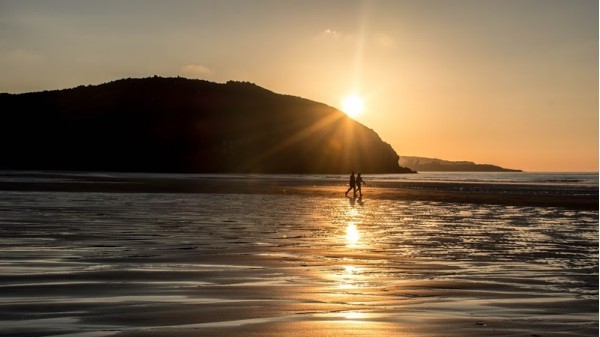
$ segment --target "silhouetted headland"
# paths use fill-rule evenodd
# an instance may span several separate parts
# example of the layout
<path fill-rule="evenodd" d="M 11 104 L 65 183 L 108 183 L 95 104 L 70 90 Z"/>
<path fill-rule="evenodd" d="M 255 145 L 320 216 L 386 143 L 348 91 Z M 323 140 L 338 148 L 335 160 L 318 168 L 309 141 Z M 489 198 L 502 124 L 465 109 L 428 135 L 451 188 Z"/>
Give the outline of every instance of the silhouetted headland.
<path fill-rule="evenodd" d="M 2 149 L 1 169 L 93 170 L 98 171 L 180 172 L 327 173 L 346 173 L 356 169 L 366 173 L 411 173 L 410 169 L 399 167 L 397 153 L 373 131 L 330 106 L 298 97 L 274 93 L 251 83 L 243 82 L 229 82 L 222 84 L 199 80 L 154 77 L 141 79 L 125 79 L 94 86 L 81 86 L 70 89 L 20 94 L 0 94 L 0 138 Z"/>
<path fill-rule="evenodd" d="M 400 165 L 405 166 L 416 171 L 428 171 L 451 172 L 522 172 L 522 170 L 503 168 L 495 165 L 487 164 L 478 164 L 468 161 L 451 161 L 434 158 L 430 158 L 409 156 L 402 156 L 399 161 Z"/>

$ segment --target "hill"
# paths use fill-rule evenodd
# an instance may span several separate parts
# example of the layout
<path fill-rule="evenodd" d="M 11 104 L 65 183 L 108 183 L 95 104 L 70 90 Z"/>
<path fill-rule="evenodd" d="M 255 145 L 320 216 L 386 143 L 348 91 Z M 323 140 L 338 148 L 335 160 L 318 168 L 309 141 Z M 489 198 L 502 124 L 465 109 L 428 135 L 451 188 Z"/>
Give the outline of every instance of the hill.
<path fill-rule="evenodd" d="M 399 161 L 400 166 L 405 166 L 416 171 L 434 171 L 457 172 L 521 172 L 521 170 L 508 169 L 493 165 L 485 164 L 478 164 L 467 161 L 450 161 L 433 158 L 406 156 L 402 156 Z"/>
<path fill-rule="evenodd" d="M 199 80 L 154 77 L 141 79 L 125 79 L 94 86 L 81 86 L 70 89 L 20 94 L 0 94 L 0 144 L 2 151 L 0 169 L 26 169 L 165 172 L 243 172 L 266 173 L 346 173 L 353 170 L 369 173 L 402 173 L 411 171 L 398 165 L 398 156 L 389 144 L 383 142 L 374 131 L 351 119 L 341 112 L 324 104 L 297 97 L 277 94 L 248 82 L 229 82 L 222 84 Z"/>

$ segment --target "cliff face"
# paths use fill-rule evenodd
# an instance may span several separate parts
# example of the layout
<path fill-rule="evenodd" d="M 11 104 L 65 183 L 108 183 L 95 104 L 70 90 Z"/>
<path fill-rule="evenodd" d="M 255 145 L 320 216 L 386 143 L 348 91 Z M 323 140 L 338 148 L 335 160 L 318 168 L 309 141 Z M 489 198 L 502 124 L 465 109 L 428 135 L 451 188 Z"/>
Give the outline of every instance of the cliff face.
<path fill-rule="evenodd" d="M 521 170 L 508 169 L 493 165 L 487 164 L 478 164 L 467 161 L 450 161 L 433 158 L 402 156 L 399 161 L 400 165 L 405 166 L 416 171 L 429 171 L 452 172 L 521 172 Z"/>
<path fill-rule="evenodd" d="M 178 78 L 126 79 L 96 86 L 82 86 L 71 89 L 12 95 L 0 94 L 0 142 L 2 150 L 0 168 L 23 169 L 96 170 L 159 172 L 246 172 L 279 173 L 346 173 L 353 170 L 368 173 L 392 173 L 411 172 L 398 166 L 398 156 L 389 144 L 382 141 L 376 133 L 329 106 L 297 97 L 277 94 L 249 83 L 231 82 L 224 84 Z"/>

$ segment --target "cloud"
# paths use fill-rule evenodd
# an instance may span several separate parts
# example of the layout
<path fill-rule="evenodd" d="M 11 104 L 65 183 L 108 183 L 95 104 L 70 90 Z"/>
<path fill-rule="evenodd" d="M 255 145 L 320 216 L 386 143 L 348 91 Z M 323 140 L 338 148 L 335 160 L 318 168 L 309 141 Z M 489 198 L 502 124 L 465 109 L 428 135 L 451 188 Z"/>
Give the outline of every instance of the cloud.
<path fill-rule="evenodd" d="M 332 45 L 340 43 L 345 45 L 359 43 L 362 37 L 356 35 L 332 29 L 326 29 L 319 32 L 319 33 L 314 39 L 315 41 Z M 365 36 L 367 43 L 374 47 L 385 49 L 394 49 L 396 46 L 396 42 L 393 37 L 385 33 L 380 33 L 378 34 L 369 36 Z"/>
<path fill-rule="evenodd" d="M 214 70 L 204 65 L 200 64 L 187 64 L 182 66 L 180 70 L 180 74 L 186 77 L 202 78 L 214 74 Z"/>
<path fill-rule="evenodd" d="M 332 29 L 326 29 L 322 31 L 316 36 L 316 40 L 321 41 L 341 41 L 352 40 L 354 36 Z"/>
<path fill-rule="evenodd" d="M 334 30 L 330 29 L 327 29 L 323 31 L 321 35 L 324 37 L 329 38 L 339 38 L 340 35 L 342 35 L 338 32 Z"/>

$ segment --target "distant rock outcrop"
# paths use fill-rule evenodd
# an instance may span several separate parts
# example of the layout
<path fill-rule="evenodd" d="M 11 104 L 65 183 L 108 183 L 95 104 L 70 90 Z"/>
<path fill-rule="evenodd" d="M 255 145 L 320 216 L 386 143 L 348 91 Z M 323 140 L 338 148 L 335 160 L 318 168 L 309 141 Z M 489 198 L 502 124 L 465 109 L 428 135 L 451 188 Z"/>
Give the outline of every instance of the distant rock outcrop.
<path fill-rule="evenodd" d="M 272 173 L 346 173 L 353 170 L 368 173 L 399 173 L 411 171 L 398 165 L 398 156 L 389 144 L 383 142 L 374 131 L 351 119 L 341 112 L 329 106 L 302 98 L 277 94 L 248 82 L 229 82 L 222 84 L 199 80 L 154 77 L 142 79 L 126 79 L 95 86 L 82 86 L 71 89 L 20 94 L 0 94 L 0 169 L 36 169 L 161 172 L 239 172 Z"/>
<path fill-rule="evenodd" d="M 521 170 L 510 169 L 506 169 L 498 166 L 486 164 L 478 164 L 467 161 L 448 161 L 434 158 L 430 158 L 409 156 L 401 156 L 399 162 L 400 166 L 405 166 L 416 171 L 432 171 L 455 172 L 521 172 Z"/>

